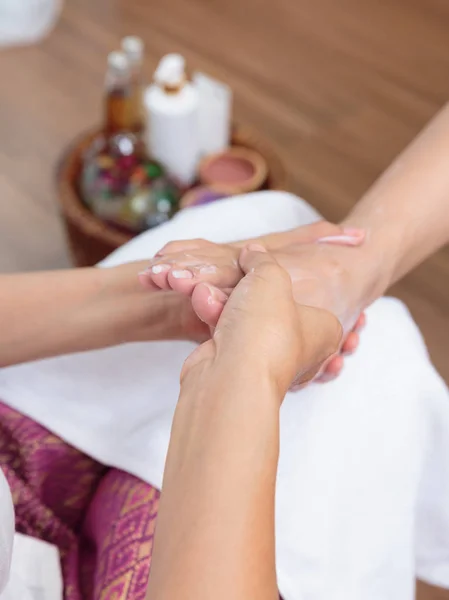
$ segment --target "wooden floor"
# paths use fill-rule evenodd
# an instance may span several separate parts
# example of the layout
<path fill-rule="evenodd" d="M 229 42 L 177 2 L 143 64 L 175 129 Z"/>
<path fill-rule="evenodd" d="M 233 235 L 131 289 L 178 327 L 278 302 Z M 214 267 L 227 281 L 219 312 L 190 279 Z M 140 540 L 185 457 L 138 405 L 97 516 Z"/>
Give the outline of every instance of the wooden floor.
<path fill-rule="evenodd" d="M 147 71 L 149 76 L 163 52 L 181 51 L 192 66 L 228 80 L 235 91 L 237 118 L 259 128 L 276 143 L 290 174 L 290 189 L 306 198 L 331 220 L 340 219 L 389 163 L 449 97 L 449 3 L 445 0 L 286 0 L 166 0 L 157 3 L 146 0 L 69 0 L 56 31 L 39 47 L 0 52 L 1 89 L 0 94 L 0 271 L 31 270 L 61 267 L 69 263 L 55 200 L 52 175 L 61 150 L 83 129 L 99 121 L 105 54 L 114 48 L 123 34 L 134 33 L 143 36 L 147 45 Z M 426 337 L 435 364 L 449 382 L 449 250 L 444 250 L 424 264 L 394 289 L 394 293 L 406 301 Z M 448 594 L 420 590 L 420 600 L 443 600 Z"/>

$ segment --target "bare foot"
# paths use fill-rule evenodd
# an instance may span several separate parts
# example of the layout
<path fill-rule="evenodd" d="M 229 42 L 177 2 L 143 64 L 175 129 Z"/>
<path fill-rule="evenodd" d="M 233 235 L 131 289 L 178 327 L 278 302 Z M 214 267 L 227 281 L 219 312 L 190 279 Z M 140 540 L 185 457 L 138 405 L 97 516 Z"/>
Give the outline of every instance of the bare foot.
<path fill-rule="evenodd" d="M 192 295 L 198 283 L 207 283 L 221 289 L 226 296 L 243 276 L 238 260 L 241 247 L 250 242 L 262 243 L 290 274 L 296 300 L 300 303 L 328 309 L 338 317 L 343 325 L 346 336 L 339 355 L 331 360 L 319 380 L 328 381 L 338 375 L 343 366 L 343 356 L 354 352 L 359 342 L 358 333 L 363 326 L 365 319 L 361 312 L 364 308 L 356 278 L 352 277 L 352 267 L 358 256 L 356 249 L 347 247 L 363 244 L 364 232 L 359 230 L 347 230 L 324 221 L 283 233 L 269 235 L 259 239 L 229 244 L 215 244 L 202 239 L 173 242 L 166 245 L 151 262 L 149 268 L 141 277 L 150 284 L 164 290 L 172 289 L 185 295 Z M 205 322 L 212 326 L 217 320 L 217 308 L 209 296 L 209 306 L 202 307 L 201 314 Z"/>

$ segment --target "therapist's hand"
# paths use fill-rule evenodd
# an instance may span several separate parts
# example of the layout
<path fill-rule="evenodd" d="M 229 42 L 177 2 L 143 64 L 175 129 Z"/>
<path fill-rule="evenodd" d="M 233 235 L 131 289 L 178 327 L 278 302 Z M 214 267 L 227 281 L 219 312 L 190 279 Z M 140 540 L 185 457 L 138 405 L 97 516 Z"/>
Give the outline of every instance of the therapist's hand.
<path fill-rule="evenodd" d="M 342 332 L 339 322 L 330 312 L 322 309 L 299 305 L 295 300 L 289 275 L 262 246 L 253 244 L 241 250 L 238 261 L 243 277 L 229 297 L 219 289 L 207 283 L 199 283 L 192 293 L 192 306 L 200 318 L 204 318 L 212 306 L 218 319 L 212 339 L 199 346 L 186 361 L 181 377 L 183 383 L 193 374 L 197 385 L 199 378 L 224 377 L 228 380 L 255 377 L 273 383 L 279 391 L 281 400 L 292 384 L 302 384 L 311 380 L 327 359 L 338 350 Z"/>
<path fill-rule="evenodd" d="M 365 292 L 370 289 L 372 278 L 376 278 L 377 269 L 367 266 L 363 251 L 364 231 L 348 229 L 322 221 L 290 231 L 270 235 L 252 241 L 263 244 L 290 275 L 296 300 L 300 303 L 327 309 L 334 313 L 343 325 L 344 339 L 339 354 L 330 361 L 320 379 L 326 381 L 338 375 L 343 365 L 343 355 L 354 351 L 358 344 L 358 333 L 366 319 L 361 311 L 366 307 Z M 238 253 L 243 242 L 235 244 L 215 244 L 202 240 L 172 242 L 164 247 L 151 262 L 142 279 L 164 290 L 173 289 L 189 296 L 200 281 L 210 283 L 227 292 L 241 279 L 242 271 L 238 262 Z M 215 316 L 212 304 L 204 313 L 205 322 L 209 323 Z"/>
<path fill-rule="evenodd" d="M 275 491 L 279 449 L 279 420 L 281 403 L 292 381 L 305 381 L 312 377 L 324 360 L 339 348 L 341 328 L 336 318 L 324 310 L 301 306 L 294 301 L 290 277 L 261 246 L 244 248 L 237 258 L 243 276 L 229 297 L 207 283 L 199 283 L 192 293 L 192 305 L 199 317 L 204 318 L 204 311 L 212 304 L 220 313 L 212 339 L 199 346 L 185 362 L 181 375 L 181 390 L 174 416 L 165 470 L 147 599 L 178 600 L 193 599 L 274 600 L 278 598 L 275 562 Z"/>

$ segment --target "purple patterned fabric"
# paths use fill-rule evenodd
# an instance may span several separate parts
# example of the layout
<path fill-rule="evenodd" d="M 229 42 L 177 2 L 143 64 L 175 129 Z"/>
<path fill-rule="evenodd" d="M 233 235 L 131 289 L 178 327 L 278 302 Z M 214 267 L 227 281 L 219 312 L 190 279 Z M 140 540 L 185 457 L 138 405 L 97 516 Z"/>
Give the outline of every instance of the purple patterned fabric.
<path fill-rule="evenodd" d="M 64 600 L 144 600 L 147 589 L 156 518 L 159 501 L 159 492 L 149 485 L 122 471 L 105 467 L 72 447 L 27 417 L 0 403 L 0 463 L 11 488 L 16 514 L 16 531 L 39 538 L 57 546 L 60 550 L 65 589 Z"/>

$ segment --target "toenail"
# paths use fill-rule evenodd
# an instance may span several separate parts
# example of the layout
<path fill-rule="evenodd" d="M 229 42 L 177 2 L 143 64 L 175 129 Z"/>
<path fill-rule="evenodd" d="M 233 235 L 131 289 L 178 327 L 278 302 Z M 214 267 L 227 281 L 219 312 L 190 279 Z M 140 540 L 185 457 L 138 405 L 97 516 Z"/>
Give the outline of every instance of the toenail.
<path fill-rule="evenodd" d="M 193 278 L 193 274 L 191 271 L 187 270 L 173 270 L 172 272 L 172 276 L 177 279 L 189 279 Z"/>
<path fill-rule="evenodd" d="M 151 268 L 151 272 L 154 274 L 159 274 L 167 271 L 171 268 L 169 267 L 171 266 L 163 264 L 159 264 L 152 267 Z"/>

